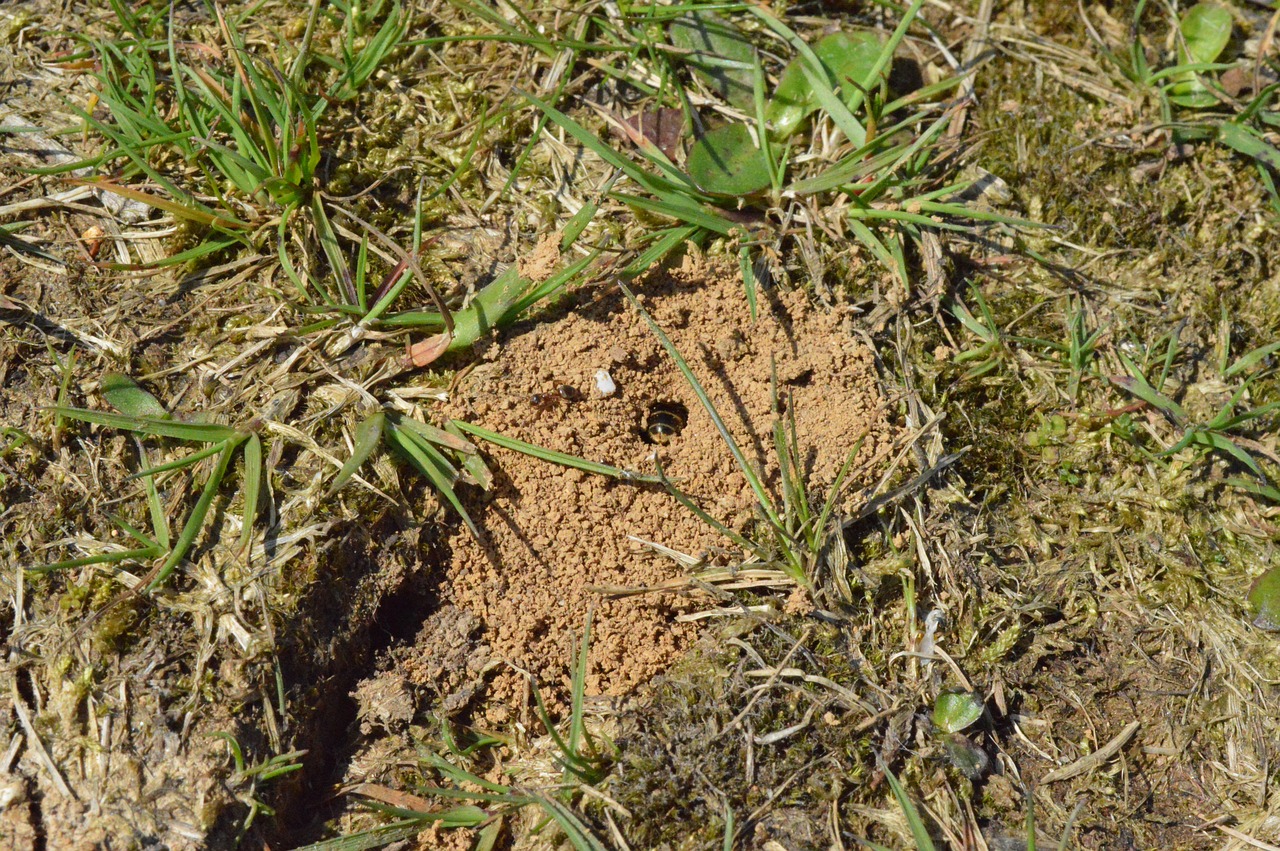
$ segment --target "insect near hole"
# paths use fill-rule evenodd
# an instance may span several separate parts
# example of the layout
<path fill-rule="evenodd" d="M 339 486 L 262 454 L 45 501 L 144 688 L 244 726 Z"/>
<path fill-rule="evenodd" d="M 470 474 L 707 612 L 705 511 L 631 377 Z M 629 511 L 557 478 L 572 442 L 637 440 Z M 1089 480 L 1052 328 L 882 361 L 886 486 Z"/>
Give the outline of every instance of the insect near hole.
<path fill-rule="evenodd" d="M 650 444 L 667 445 L 682 431 L 686 424 L 689 409 L 681 403 L 669 401 L 660 401 L 651 404 L 645 416 L 640 433 L 641 439 Z"/>

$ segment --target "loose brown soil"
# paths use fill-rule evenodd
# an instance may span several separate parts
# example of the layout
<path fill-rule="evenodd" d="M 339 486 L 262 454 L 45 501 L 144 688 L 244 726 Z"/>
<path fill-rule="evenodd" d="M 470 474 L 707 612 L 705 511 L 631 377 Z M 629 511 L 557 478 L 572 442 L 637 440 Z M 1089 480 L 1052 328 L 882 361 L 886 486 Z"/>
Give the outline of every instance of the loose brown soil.
<path fill-rule="evenodd" d="M 561 697 L 586 612 L 594 609 L 588 694 L 625 696 L 667 666 L 692 640 L 696 627 L 676 619 L 708 604 L 707 596 L 661 590 L 691 571 L 640 543 L 649 540 L 713 565 L 726 561 L 725 538 L 680 505 L 663 487 L 613 480 L 497 448 L 491 453 L 498 483 L 475 510 L 482 531 L 478 541 L 461 527 L 448 538 L 437 612 L 427 619 L 412 646 L 397 649 L 391 675 L 435 693 L 451 711 L 478 700 L 479 716 L 495 725 L 529 709 L 529 675 Z M 755 497 L 708 414 L 646 323 L 615 288 L 603 287 L 576 296 L 558 319 L 521 326 L 488 349 L 482 362 L 462 379 L 448 413 L 519 440 L 638 473 L 653 473 L 657 456 L 668 477 L 712 516 L 741 531 L 755 518 Z M 766 293 L 757 321 L 751 321 L 736 264 L 688 257 L 681 266 L 645 280 L 639 288 L 652 316 L 686 357 L 746 455 L 776 493 L 778 473 L 772 437 L 774 375 L 779 399 L 794 415 L 813 499 L 823 499 L 852 447 L 862 439 L 850 482 L 859 487 L 882 465 L 893 438 L 870 350 L 854 335 L 848 315 L 814 309 L 802 293 Z M 646 419 L 655 403 L 687 412 L 686 425 L 665 445 L 652 442 L 645 432 Z M 607 369 L 618 389 L 607 398 L 596 388 L 594 375 Z M 602 591 L 647 591 L 619 597 Z"/>

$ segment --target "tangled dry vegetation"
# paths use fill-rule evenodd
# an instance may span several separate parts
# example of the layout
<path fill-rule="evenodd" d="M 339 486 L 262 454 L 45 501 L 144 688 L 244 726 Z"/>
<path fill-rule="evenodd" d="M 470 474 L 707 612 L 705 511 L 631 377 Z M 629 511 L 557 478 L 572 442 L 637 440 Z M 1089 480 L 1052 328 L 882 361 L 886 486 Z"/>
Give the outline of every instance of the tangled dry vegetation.
<path fill-rule="evenodd" d="M 1278 665 L 1274 585 L 1280 301 L 1276 28 L 1280 16 L 1260 3 L 681 3 L 399 0 L 239 3 L 23 0 L 0 8 L 0 626 L 6 649 L 0 688 L 0 846 L 19 848 L 435 847 L 716 848 L 1270 848 L 1280 844 Z"/>

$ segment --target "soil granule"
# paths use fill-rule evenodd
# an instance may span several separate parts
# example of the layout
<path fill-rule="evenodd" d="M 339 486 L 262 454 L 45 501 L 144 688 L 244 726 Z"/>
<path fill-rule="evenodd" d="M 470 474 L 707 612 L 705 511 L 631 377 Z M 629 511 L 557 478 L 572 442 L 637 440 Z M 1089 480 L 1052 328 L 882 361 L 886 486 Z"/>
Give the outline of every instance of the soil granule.
<path fill-rule="evenodd" d="M 667 592 L 607 598 L 597 588 L 647 588 L 688 574 L 688 569 L 633 540 L 652 541 L 711 563 L 733 563 L 728 541 L 680 505 L 661 487 L 605 478 L 494 447 L 486 447 L 495 476 L 494 487 L 471 511 L 482 531 L 479 542 L 460 526 L 447 540 L 449 559 L 435 612 L 427 618 L 411 652 L 396 653 L 395 675 L 434 692 L 446 712 L 463 708 L 483 693 L 480 717 L 497 724 L 530 698 L 527 674 L 533 674 L 553 704 L 565 693 L 574 646 L 594 605 L 588 694 L 624 696 L 661 670 L 689 645 L 695 627 L 676 618 L 706 604 L 706 600 Z M 459 382 L 447 413 L 510 437 L 639 473 L 654 473 L 656 455 L 670 479 L 713 517 L 742 531 L 758 516 L 754 495 L 709 416 L 641 316 L 615 287 L 578 294 L 559 319 L 520 325 L 484 354 L 480 364 Z M 762 294 L 758 319 L 751 321 L 737 265 L 689 257 L 679 267 L 651 275 L 637 287 L 647 308 L 687 360 L 743 451 L 777 494 L 773 375 L 779 400 L 794 413 L 812 500 L 821 502 L 854 444 L 865 436 L 849 482 L 863 486 L 889 450 L 894 429 L 887 423 L 872 352 L 853 334 L 848 313 L 817 310 L 801 292 Z M 686 419 L 669 443 L 654 442 L 645 428 L 655 406 Z M 596 371 L 607 370 L 617 390 L 605 397 L 596 386 Z"/>

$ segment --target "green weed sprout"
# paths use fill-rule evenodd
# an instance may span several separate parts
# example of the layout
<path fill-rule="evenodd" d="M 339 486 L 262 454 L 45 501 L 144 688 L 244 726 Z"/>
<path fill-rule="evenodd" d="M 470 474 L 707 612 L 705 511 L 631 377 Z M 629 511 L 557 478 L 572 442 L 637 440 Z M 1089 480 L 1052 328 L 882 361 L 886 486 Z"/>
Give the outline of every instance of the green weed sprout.
<path fill-rule="evenodd" d="M 239 548 L 244 551 L 250 543 L 257 512 L 263 472 L 261 439 L 253 428 L 239 429 L 227 425 L 183 422 L 174 419 L 159 401 L 125 375 L 109 374 L 102 379 L 101 393 L 121 413 L 116 413 L 61 406 L 50 409 L 57 416 L 106 426 L 155 437 L 170 438 L 204 446 L 174 461 L 147 467 L 133 476 L 144 481 L 153 528 L 154 539 L 147 536 L 118 517 L 113 520 L 141 546 L 134 549 L 84 557 L 34 568 L 40 573 L 92 564 L 107 564 L 163 558 L 144 590 L 149 592 L 161 586 L 194 545 L 221 486 L 237 456 L 242 458 L 243 514 Z M 156 476 L 185 469 L 194 471 L 197 464 L 212 457 L 215 461 L 200 490 L 200 495 L 176 539 L 171 538 L 167 517 L 156 486 Z"/>
<path fill-rule="evenodd" d="M 323 3 L 312 0 L 306 34 L 291 68 L 249 50 L 240 34 L 244 19 L 230 19 L 216 2 L 212 6 L 223 45 L 205 48 L 223 55 L 227 70 L 207 61 L 190 61 L 191 46 L 179 41 L 170 16 L 165 38 L 155 38 L 156 21 L 119 0 L 110 1 L 125 36 L 87 42 L 99 61 L 99 101 L 111 113 L 108 121 L 73 106 L 80 118 L 108 142 L 97 156 L 42 171 L 60 173 L 88 166 L 117 168 L 119 177 L 89 181 L 100 188 L 169 213 L 201 233 L 197 245 L 161 261 L 162 266 L 194 261 L 238 244 L 253 245 L 264 230 L 275 229 L 280 263 L 306 300 L 313 294 L 328 305 L 355 300 L 353 285 L 324 202 L 317 190 L 322 116 L 330 104 L 351 99 L 402 40 L 408 23 L 398 2 L 370 4 L 386 19 L 377 31 L 369 35 L 370 15 L 344 3 L 333 4 L 343 13 L 341 57 L 325 57 L 312 52 L 311 39 Z M 322 286 L 309 276 L 305 285 L 287 254 L 297 221 L 310 218 L 308 244 L 319 244 L 338 280 L 336 288 Z M 307 73 L 315 62 L 335 71 L 327 87 L 313 82 Z M 152 184 L 154 190 L 128 185 L 138 177 Z"/>
<path fill-rule="evenodd" d="M 1275 109 L 1275 100 L 1280 84 L 1272 83 L 1258 92 L 1242 107 L 1226 94 L 1212 78 L 1213 73 L 1233 67 L 1233 63 L 1219 61 L 1230 42 L 1233 24 L 1232 14 L 1225 5 L 1214 2 L 1201 2 L 1187 10 L 1179 20 L 1176 29 L 1176 62 L 1168 67 L 1157 69 L 1150 67 L 1141 39 L 1135 38 L 1124 57 L 1099 44 L 1100 52 L 1132 84 L 1141 91 L 1152 91 L 1159 100 L 1162 120 L 1181 141 L 1206 140 L 1215 141 L 1254 161 L 1260 178 L 1269 193 L 1273 211 L 1280 216 L 1280 191 L 1275 184 L 1275 173 L 1280 170 L 1280 151 L 1265 138 L 1280 127 L 1280 118 Z M 1147 0 L 1135 4 L 1133 32 L 1137 32 L 1147 5 Z M 1174 107 L 1195 115 L 1175 120 Z M 1235 116 L 1224 118 L 1222 110 L 1237 110 Z"/>
<path fill-rule="evenodd" d="M 1257 420 L 1280 408 L 1280 401 L 1273 401 L 1251 409 L 1237 411 L 1240 403 L 1256 378 L 1256 374 L 1244 378 L 1215 416 L 1206 422 L 1193 422 L 1184 408 L 1159 390 L 1167 376 L 1176 352 L 1176 340 L 1170 338 L 1165 354 L 1164 369 L 1154 386 L 1140 367 L 1121 350 L 1118 355 L 1128 374 L 1111 378 L 1112 383 L 1159 411 L 1177 428 L 1182 429 L 1182 435 L 1173 445 L 1161 452 L 1160 456 L 1171 456 L 1190 446 L 1200 447 L 1205 451 L 1218 452 L 1244 465 L 1262 485 L 1241 480 L 1230 480 L 1232 484 L 1263 495 L 1275 489 L 1265 485 L 1266 477 L 1256 459 L 1238 444 L 1242 437 L 1235 433 L 1239 428 Z M 1280 349 L 1280 343 L 1273 343 L 1250 351 L 1224 369 L 1223 379 L 1234 379 Z"/>
<path fill-rule="evenodd" d="M 682 170 L 659 147 L 632 129 L 629 133 L 639 152 L 639 162 L 624 155 L 550 103 L 532 95 L 525 96 L 548 118 L 628 179 L 635 189 L 613 191 L 610 196 L 640 210 L 677 221 L 677 226 L 653 233 L 648 250 L 624 272 L 624 277 L 637 273 L 686 241 L 700 242 L 709 236 L 744 238 L 739 250 L 746 293 L 753 315 L 756 309 L 756 284 L 750 250 L 759 237 L 749 238 L 741 223 L 743 206 L 767 216 L 785 204 L 814 202 L 811 209 L 837 211 L 834 226 L 848 230 L 875 258 L 905 282 L 908 274 L 904 240 L 918 239 L 924 230 L 968 231 L 979 221 L 1026 225 L 1033 223 L 972 208 L 952 200 L 968 183 L 945 184 L 938 177 L 938 150 L 951 113 L 919 106 L 960 83 L 955 77 L 887 102 L 887 72 L 894 54 L 924 2 L 916 0 L 906 10 L 899 25 L 883 44 L 873 37 L 834 33 L 811 46 L 762 6 L 741 6 L 797 54 L 769 96 L 757 50 L 731 24 L 710 12 L 675 8 L 664 13 L 676 52 L 709 89 L 752 118 L 708 130 L 693 145 Z M 791 141 L 815 111 L 829 117 L 847 141 L 836 161 L 800 167 L 791 157 Z M 652 42 L 652 18 L 646 17 L 617 36 L 633 55 L 649 56 L 667 88 L 674 88 L 691 121 L 691 109 L 671 67 L 670 50 Z M 647 93 L 660 94 L 622 71 L 611 71 Z"/>
<path fill-rule="evenodd" d="M 276 811 L 259 798 L 259 788 L 282 776 L 302 770 L 303 766 L 300 761 L 309 751 L 297 750 L 273 756 L 253 765 L 246 765 L 240 744 L 232 734 L 225 732 L 209 734 L 225 741 L 236 768 L 230 779 L 236 798 L 249 809 L 237 835 L 237 845 L 243 838 L 259 815 L 274 816 Z"/>
<path fill-rule="evenodd" d="M 1070 321 L 1066 343 L 1046 339 L 1013 334 L 999 324 L 992 309 L 978 286 L 970 283 L 970 297 L 978 309 L 977 315 L 958 297 L 949 299 L 949 310 L 967 332 L 976 338 L 977 344 L 955 355 L 952 360 L 957 365 L 972 364 L 961 377 L 966 380 L 978 378 L 1009 362 L 1012 357 L 1011 344 L 1021 344 L 1049 351 L 1066 363 L 1072 374 L 1068 392 L 1073 398 L 1078 391 L 1078 386 L 1101 336 L 1100 330 L 1085 337 L 1080 313 Z"/>

